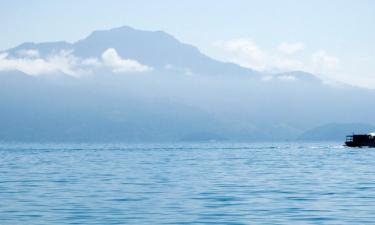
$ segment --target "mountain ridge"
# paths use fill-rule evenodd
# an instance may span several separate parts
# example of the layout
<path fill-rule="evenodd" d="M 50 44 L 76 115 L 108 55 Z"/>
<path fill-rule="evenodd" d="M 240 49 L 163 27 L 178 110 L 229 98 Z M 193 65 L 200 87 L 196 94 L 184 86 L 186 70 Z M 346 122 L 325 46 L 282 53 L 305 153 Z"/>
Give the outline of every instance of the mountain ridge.
<path fill-rule="evenodd" d="M 337 141 L 342 140 L 346 135 L 357 134 L 366 134 L 375 131 L 375 126 L 371 124 L 359 123 L 330 123 L 313 128 L 306 131 L 298 137 L 298 140 L 305 141 Z"/>
<path fill-rule="evenodd" d="M 133 59 L 157 69 L 160 71 L 166 71 L 168 65 L 183 69 L 188 69 L 195 73 L 203 75 L 226 75 L 231 74 L 236 75 L 255 76 L 259 76 L 260 72 L 247 68 L 245 68 L 233 63 L 223 62 L 213 59 L 201 53 L 199 49 L 189 44 L 181 43 L 171 35 L 163 31 L 145 31 L 132 28 L 128 26 L 119 27 L 107 30 L 94 31 L 86 37 L 73 43 L 63 41 L 35 43 L 27 42 L 3 51 L 8 53 L 11 56 L 16 57 L 18 52 L 25 49 L 37 49 L 42 57 L 46 57 L 50 54 L 63 50 L 73 50 L 74 55 L 85 58 L 89 58 L 93 57 L 100 58 L 104 51 L 110 48 L 114 48 L 121 57 L 126 58 Z"/>
<path fill-rule="evenodd" d="M 53 141 L 143 141 L 216 140 L 240 141 L 279 140 L 294 140 L 309 129 L 332 122 L 345 123 L 355 122 L 375 124 L 374 114 L 375 102 L 363 100 L 374 99 L 375 93 L 369 90 L 357 88 L 339 88 L 324 84 L 312 74 L 301 71 L 294 71 L 271 74 L 244 68 L 235 64 L 221 62 L 204 55 L 196 48 L 178 41 L 164 32 L 156 31 L 141 31 L 126 27 L 115 29 L 115 33 L 106 33 L 111 31 L 98 31 L 75 43 L 53 42 L 36 44 L 30 43 L 22 44 L 7 51 L 9 56 L 3 55 L 0 59 L 13 65 L 18 65 L 20 69 L 26 69 L 30 66 L 42 67 L 47 66 L 52 72 L 40 75 L 33 69 L 33 77 L 23 72 L 7 71 L 0 71 L 0 124 L 0 140 Z M 143 70 L 124 70 L 139 67 Z M 35 50 L 24 48 L 36 46 Z M 82 70 L 85 74 L 76 76 Z"/>

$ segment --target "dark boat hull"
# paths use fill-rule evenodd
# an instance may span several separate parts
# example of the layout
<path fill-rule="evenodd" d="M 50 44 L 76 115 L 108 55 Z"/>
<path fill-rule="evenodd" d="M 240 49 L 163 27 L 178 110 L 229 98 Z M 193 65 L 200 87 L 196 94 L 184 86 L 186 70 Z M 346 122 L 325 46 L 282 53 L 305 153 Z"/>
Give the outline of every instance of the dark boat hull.
<path fill-rule="evenodd" d="M 349 147 L 369 147 L 374 148 L 375 146 L 375 137 L 371 135 L 350 135 L 352 136 L 347 136 L 347 141 L 346 139 L 345 145 Z"/>
<path fill-rule="evenodd" d="M 345 145 L 348 147 L 368 147 L 375 148 L 375 143 L 359 143 L 349 142 L 345 142 Z"/>

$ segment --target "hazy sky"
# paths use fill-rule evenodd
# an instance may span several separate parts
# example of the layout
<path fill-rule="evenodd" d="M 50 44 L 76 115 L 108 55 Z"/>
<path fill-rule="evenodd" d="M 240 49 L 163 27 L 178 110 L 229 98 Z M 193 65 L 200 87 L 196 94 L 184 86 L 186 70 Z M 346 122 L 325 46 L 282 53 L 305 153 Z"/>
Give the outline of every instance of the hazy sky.
<path fill-rule="evenodd" d="M 139 29 L 152 30 L 164 30 L 184 42 L 195 45 L 203 52 L 212 57 L 265 71 L 279 71 L 299 69 L 316 73 L 328 80 L 332 79 L 375 88 L 375 42 L 375 1 L 367 0 L 294 1 L 290 0 L 278 1 L 252 1 L 246 0 L 216 1 L 175 1 L 171 0 L 149 1 L 142 0 L 134 1 L 116 1 L 74 0 L 54 1 L 36 0 L 30 1 L 13 0 L 0 2 L 0 49 L 6 49 L 27 41 L 39 42 L 63 40 L 72 42 L 85 37 L 93 30 L 106 29 L 126 25 Z"/>

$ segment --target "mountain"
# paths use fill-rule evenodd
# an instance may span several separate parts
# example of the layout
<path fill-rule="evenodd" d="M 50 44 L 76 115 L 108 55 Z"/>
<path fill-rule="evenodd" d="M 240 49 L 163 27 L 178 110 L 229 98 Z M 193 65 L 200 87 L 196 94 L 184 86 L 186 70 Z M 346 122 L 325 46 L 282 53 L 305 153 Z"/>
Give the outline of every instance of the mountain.
<path fill-rule="evenodd" d="M 11 56 L 16 57 L 20 51 L 30 49 L 37 50 L 43 59 L 58 52 L 64 50 L 71 50 L 75 56 L 83 58 L 100 58 L 107 49 L 113 48 L 123 58 L 136 60 L 155 69 L 164 73 L 172 68 L 179 70 L 189 70 L 191 73 L 205 75 L 221 75 L 244 76 L 260 76 L 259 72 L 231 63 L 226 63 L 215 60 L 203 54 L 195 47 L 191 45 L 181 43 L 172 36 L 162 31 L 142 31 L 126 26 L 108 30 L 98 31 L 94 31 L 87 37 L 74 43 L 61 42 L 35 43 L 25 43 L 6 51 Z"/>
<path fill-rule="evenodd" d="M 145 31 L 133 29 L 128 26 L 114 29 L 94 32 L 87 37 L 74 43 L 60 42 L 36 43 L 25 43 L 0 53 L 0 140 L 7 141 L 203 141 L 213 140 L 256 141 L 270 141 L 293 140 L 299 137 L 314 137 L 312 133 L 302 134 L 307 130 L 329 123 L 345 124 L 350 123 L 375 124 L 375 108 L 375 91 L 342 85 L 332 86 L 324 83 L 315 75 L 301 71 L 294 71 L 279 73 L 264 73 L 242 67 L 235 64 L 221 62 L 204 55 L 196 48 L 190 45 L 181 43 L 172 36 L 162 31 Z M 332 129 L 335 134 L 342 136 L 344 132 Z M 317 131 L 326 136 L 325 129 Z"/>
<path fill-rule="evenodd" d="M 321 81 L 318 77 L 313 74 L 307 72 L 301 71 L 288 71 L 290 72 L 277 73 L 272 75 L 272 77 L 283 80 L 284 79 L 289 80 L 287 79 L 297 80 L 305 82 L 315 83 L 317 84 L 321 83 Z"/>
<path fill-rule="evenodd" d="M 358 123 L 345 123 L 341 124 L 337 123 L 331 123 L 333 124 L 328 124 L 317 127 L 309 130 L 300 135 L 298 139 L 306 141 L 343 141 L 346 135 L 350 135 L 354 133 L 357 134 L 366 134 L 375 131 L 375 127 L 374 125 Z"/>

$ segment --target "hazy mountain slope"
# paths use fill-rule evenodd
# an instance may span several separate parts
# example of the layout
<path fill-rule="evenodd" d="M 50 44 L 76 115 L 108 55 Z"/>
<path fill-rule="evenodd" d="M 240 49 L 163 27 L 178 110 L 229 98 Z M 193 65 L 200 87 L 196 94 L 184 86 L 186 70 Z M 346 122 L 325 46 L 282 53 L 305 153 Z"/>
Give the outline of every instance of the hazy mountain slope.
<path fill-rule="evenodd" d="M 62 50 L 66 50 L 73 49 L 73 44 L 62 41 L 58 41 L 59 42 L 34 43 L 30 42 L 28 42 L 24 43 L 11 49 L 6 50 L 5 52 L 6 52 L 11 56 L 15 57 L 19 56 L 22 50 L 34 49 L 38 50 L 39 53 L 41 57 L 46 57 L 52 53 L 58 52 L 58 51 Z"/>
<path fill-rule="evenodd" d="M 92 32 L 89 36 L 72 44 L 64 42 L 36 43 L 25 43 L 12 49 L 6 51 L 12 56 L 17 56 L 20 50 L 27 49 L 35 49 L 39 51 L 43 57 L 44 57 L 62 50 L 73 50 L 74 55 L 84 58 L 100 58 L 104 51 L 110 48 L 114 48 L 121 57 L 136 60 L 154 68 L 158 71 L 164 72 L 170 68 L 177 70 L 185 70 L 194 73 L 204 75 L 211 75 L 242 76 L 246 75 L 253 76 L 259 76 L 259 72 L 231 63 L 226 63 L 215 60 L 201 53 L 198 49 L 191 45 L 181 43 L 172 36 L 162 31 L 144 31 L 125 26 L 109 30 L 97 31 Z"/>
<path fill-rule="evenodd" d="M 325 140 L 328 141 L 341 141 L 345 140 L 345 136 L 347 135 L 351 135 L 352 133 L 359 134 L 366 134 L 375 131 L 375 126 L 370 124 L 353 123 L 345 124 L 341 124 L 336 123 L 332 124 L 328 124 L 311 129 L 305 132 L 301 135 L 299 136 L 298 140 L 319 141 Z"/>
<path fill-rule="evenodd" d="M 23 84 L 15 82 L 7 82 L 8 91 L 3 88 L 5 83 L 1 83 L 1 102 L 0 121 L 2 125 L 0 129 L 1 140 L 16 141 L 154 141 L 177 140 L 181 137 L 193 132 L 206 131 L 212 131 L 212 128 L 218 127 L 217 122 L 206 113 L 198 109 L 177 103 L 164 100 L 148 102 L 119 89 L 109 90 L 98 84 L 92 83 L 77 83 L 70 85 L 58 85 L 55 81 L 33 78 L 26 88 L 21 89 Z"/>
<path fill-rule="evenodd" d="M 60 73 L 31 76 L 20 72 L 10 71 L 0 71 L 0 140 L 45 141 L 150 141 L 207 140 L 211 139 L 252 141 L 261 140 L 287 140 L 296 139 L 305 131 L 323 124 L 336 123 L 354 123 L 375 124 L 375 95 L 374 91 L 347 86 L 332 86 L 322 83 L 315 75 L 300 71 L 296 71 L 274 74 L 264 74 L 235 65 L 219 62 L 200 53 L 195 47 L 181 43 L 171 36 L 163 32 L 138 31 L 127 26 L 110 30 L 93 32 L 90 36 L 72 44 L 63 42 L 32 44 L 24 44 L 7 51 L 11 57 L 18 57 L 19 51 L 30 49 L 38 49 L 41 58 L 62 50 L 74 50 L 73 63 L 77 56 L 84 59 L 99 58 L 107 48 L 114 48 L 122 58 L 135 60 L 152 67 L 152 71 L 146 73 L 126 72 L 117 73 L 110 70 L 90 68 L 94 71 L 78 78 Z M 337 138 L 345 133 L 333 130 Z M 327 135 L 324 130 L 317 130 L 323 134 Z M 315 136 L 309 132 L 306 137 Z M 186 75 L 186 71 L 193 72 Z"/>

